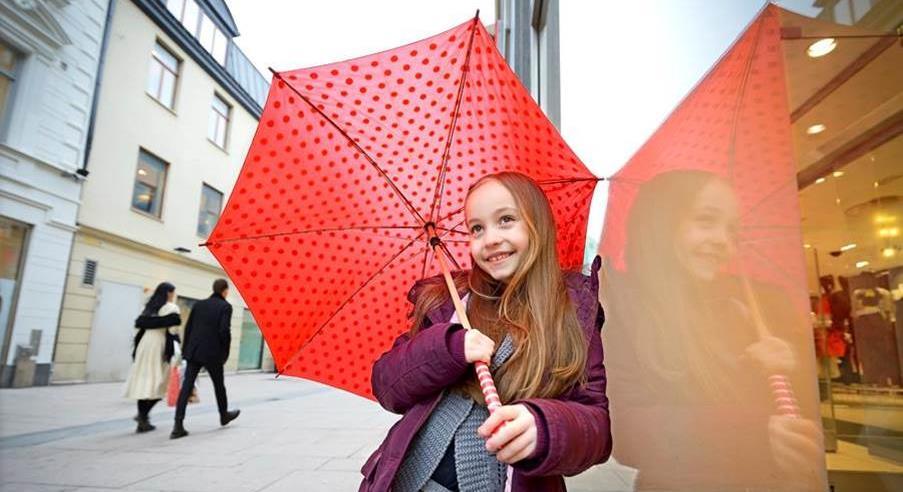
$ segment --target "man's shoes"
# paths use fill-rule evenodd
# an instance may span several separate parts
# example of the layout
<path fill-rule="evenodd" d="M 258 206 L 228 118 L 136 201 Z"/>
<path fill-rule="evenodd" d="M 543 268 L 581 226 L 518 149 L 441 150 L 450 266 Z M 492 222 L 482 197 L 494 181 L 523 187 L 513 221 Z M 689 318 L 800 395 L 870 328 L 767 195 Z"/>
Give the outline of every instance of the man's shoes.
<path fill-rule="evenodd" d="M 176 420 L 173 429 L 170 435 L 170 439 L 178 439 L 186 436 L 190 433 L 183 427 L 183 422 L 179 420 Z"/>
<path fill-rule="evenodd" d="M 220 420 L 221 426 L 225 426 L 230 422 L 238 417 L 240 413 L 240 410 L 231 410 L 233 411 L 228 411 L 220 416 Z"/>
<path fill-rule="evenodd" d="M 155 430 L 157 426 L 151 425 L 148 419 L 137 418 L 138 425 L 137 423 L 136 433 L 143 433 Z"/>

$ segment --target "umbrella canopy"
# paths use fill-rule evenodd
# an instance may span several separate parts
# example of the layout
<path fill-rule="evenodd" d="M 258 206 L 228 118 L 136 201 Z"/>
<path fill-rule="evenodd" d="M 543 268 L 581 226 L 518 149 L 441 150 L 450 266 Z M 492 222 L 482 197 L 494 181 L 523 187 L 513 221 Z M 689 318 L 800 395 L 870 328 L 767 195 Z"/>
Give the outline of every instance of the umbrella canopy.
<path fill-rule="evenodd" d="M 559 253 L 563 268 L 578 268 L 582 260 L 590 198 L 597 181 L 565 143 L 508 66 L 477 17 L 441 34 L 389 51 L 313 68 L 275 72 L 267 102 L 235 188 L 207 245 L 238 288 L 260 326 L 280 373 L 310 378 L 372 399 L 370 376 L 372 364 L 408 326 L 406 292 L 416 280 L 439 273 L 428 242 L 427 224 L 433 224 L 451 258 L 463 269 L 470 265 L 462 207 L 468 185 L 483 175 L 504 171 L 519 171 L 538 181 L 549 196 L 558 225 Z"/>

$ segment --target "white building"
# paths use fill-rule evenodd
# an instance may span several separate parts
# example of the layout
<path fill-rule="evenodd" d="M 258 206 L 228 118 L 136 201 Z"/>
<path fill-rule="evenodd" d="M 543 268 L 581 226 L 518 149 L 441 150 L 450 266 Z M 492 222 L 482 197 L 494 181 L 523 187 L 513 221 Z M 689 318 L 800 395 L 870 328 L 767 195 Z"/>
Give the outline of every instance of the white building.
<path fill-rule="evenodd" d="M 92 110 L 109 0 L 1 0 L 0 5 L 0 334 L 2 365 L 1 386 L 23 386 L 48 384 L 67 266 L 75 230 L 86 144 Z"/>
<path fill-rule="evenodd" d="M 78 230 L 71 255 L 54 358 L 52 381 L 107 381 L 124 379 L 131 363 L 132 323 L 159 282 L 174 283 L 184 321 L 193 302 L 210 296 L 214 279 L 227 276 L 207 249 L 199 246 L 207 237 L 224 206 L 244 160 L 268 90 L 268 83 L 231 40 L 239 33 L 224 0 L 118 0 L 109 21 L 110 41 L 106 47 L 90 153 L 78 217 Z M 261 334 L 235 288 L 228 299 L 233 305 L 233 345 L 227 369 L 259 369 L 265 356 Z"/>

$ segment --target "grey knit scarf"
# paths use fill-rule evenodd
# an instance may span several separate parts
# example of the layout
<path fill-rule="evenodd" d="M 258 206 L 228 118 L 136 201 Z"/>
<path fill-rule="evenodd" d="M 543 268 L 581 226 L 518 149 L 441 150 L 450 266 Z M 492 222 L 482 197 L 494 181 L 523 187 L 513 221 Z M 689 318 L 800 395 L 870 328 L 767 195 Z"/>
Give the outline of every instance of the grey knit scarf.
<path fill-rule="evenodd" d="M 484 441 L 477 433 L 477 429 L 489 415 L 487 407 L 477 404 L 467 396 L 449 391 L 444 396 L 414 439 L 396 476 L 393 486 L 395 492 L 417 492 L 423 489 L 438 466 L 450 444 L 454 440 L 455 467 L 460 492 L 499 492 L 504 490 L 507 467 L 486 451 Z M 510 357 L 514 350 L 513 339 L 507 334 L 492 359 L 489 370 L 495 371 Z"/>

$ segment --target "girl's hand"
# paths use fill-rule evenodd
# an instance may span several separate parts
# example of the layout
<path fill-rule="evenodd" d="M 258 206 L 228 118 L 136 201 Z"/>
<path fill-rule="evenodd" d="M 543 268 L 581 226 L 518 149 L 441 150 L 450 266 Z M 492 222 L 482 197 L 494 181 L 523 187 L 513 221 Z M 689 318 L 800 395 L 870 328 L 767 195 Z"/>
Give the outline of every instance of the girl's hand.
<path fill-rule="evenodd" d="M 788 374 L 794 371 L 796 367 L 796 363 L 794 353 L 791 347 L 786 341 L 774 336 L 767 336 L 749 346 L 745 350 L 745 356 L 752 361 L 767 375 L 776 374 Z"/>
<path fill-rule="evenodd" d="M 486 448 L 490 453 L 494 453 L 499 461 L 508 464 L 512 464 L 526 458 L 532 454 L 536 447 L 537 433 L 535 418 L 524 404 L 500 406 L 478 429 L 478 434 L 486 440 Z"/>
<path fill-rule="evenodd" d="M 768 425 L 769 443 L 774 460 L 790 480 L 790 485 L 804 489 L 817 489 L 821 479 L 818 464 L 824 459 L 823 442 L 823 435 L 821 431 L 821 425 L 807 419 L 784 416 L 771 416 Z"/>
<path fill-rule="evenodd" d="M 470 329 L 465 332 L 464 347 L 465 357 L 468 363 L 473 363 L 479 361 L 490 363 L 495 344 L 492 339 L 475 329 Z"/>

